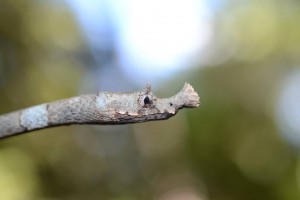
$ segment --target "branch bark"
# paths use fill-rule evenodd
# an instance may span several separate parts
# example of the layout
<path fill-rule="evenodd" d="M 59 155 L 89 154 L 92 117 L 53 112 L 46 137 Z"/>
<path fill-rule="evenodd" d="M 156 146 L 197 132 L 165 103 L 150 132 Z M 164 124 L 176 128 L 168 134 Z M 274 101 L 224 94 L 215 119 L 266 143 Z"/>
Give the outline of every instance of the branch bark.
<path fill-rule="evenodd" d="M 0 139 L 3 138 L 41 129 L 57 126 L 75 124 L 125 124 L 143 122 L 155 120 L 165 120 L 175 115 L 179 109 L 186 107 L 198 107 L 200 103 L 200 99 L 197 93 L 190 84 L 185 83 L 183 89 L 173 97 L 160 99 L 153 94 L 150 86 L 146 86 L 146 88 L 140 91 L 129 93 L 116 93 L 102 92 L 92 95 L 84 95 L 47 103 L 31 107 L 6 114 L 0 116 Z"/>

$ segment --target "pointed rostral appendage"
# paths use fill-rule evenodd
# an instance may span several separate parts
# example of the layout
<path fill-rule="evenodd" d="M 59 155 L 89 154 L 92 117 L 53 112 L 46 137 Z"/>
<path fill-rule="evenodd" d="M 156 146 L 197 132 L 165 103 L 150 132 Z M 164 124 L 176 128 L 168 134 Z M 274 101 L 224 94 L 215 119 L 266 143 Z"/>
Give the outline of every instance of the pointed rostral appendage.
<path fill-rule="evenodd" d="M 6 114 L 0 116 L 0 138 L 7 137 L 35 130 L 58 126 L 74 124 L 123 124 L 143 122 L 155 120 L 162 120 L 167 119 L 175 115 L 179 109 L 186 107 L 191 108 L 198 107 L 200 103 L 200 98 L 191 85 L 185 82 L 183 89 L 173 97 L 160 99 L 152 93 L 150 85 L 147 85 L 146 88 L 140 91 L 129 93 L 120 93 L 102 92 L 92 95 L 84 95 L 47 103 Z"/>

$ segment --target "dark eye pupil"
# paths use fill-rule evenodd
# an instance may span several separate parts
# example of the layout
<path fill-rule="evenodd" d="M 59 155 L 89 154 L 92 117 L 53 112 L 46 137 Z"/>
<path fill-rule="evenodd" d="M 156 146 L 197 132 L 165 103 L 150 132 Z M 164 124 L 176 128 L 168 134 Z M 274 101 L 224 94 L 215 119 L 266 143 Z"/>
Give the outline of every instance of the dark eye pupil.
<path fill-rule="evenodd" d="M 144 104 L 149 104 L 150 102 L 150 100 L 148 96 L 147 95 L 144 99 Z"/>

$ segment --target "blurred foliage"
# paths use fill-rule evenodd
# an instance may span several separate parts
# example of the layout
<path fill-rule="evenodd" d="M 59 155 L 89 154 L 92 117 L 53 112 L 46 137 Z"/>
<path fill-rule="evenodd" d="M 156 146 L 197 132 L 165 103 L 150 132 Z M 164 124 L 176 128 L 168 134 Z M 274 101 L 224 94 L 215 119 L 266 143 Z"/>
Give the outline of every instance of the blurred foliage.
<path fill-rule="evenodd" d="M 230 1 L 224 2 L 224 7 L 216 14 L 214 38 L 205 52 L 199 52 L 199 63 L 205 55 L 205 67 L 190 69 L 188 78 L 200 95 L 202 104 L 199 109 L 185 111 L 166 121 L 113 127 L 105 126 L 78 126 L 62 127 L 39 131 L 0 141 L 0 199 L 130 199 L 204 199 L 219 200 L 238 199 L 251 200 L 280 199 L 291 200 L 300 198 L 300 185 L 298 152 L 291 148 L 280 135 L 276 125 L 275 110 L 280 84 L 285 76 L 300 63 L 300 29 L 298 25 L 300 17 L 300 2 L 295 0 L 281 1 Z M 90 53 L 71 13 L 63 3 L 58 1 L 26 0 L 1 0 L 0 7 L 0 110 L 3 113 L 40 103 L 76 95 L 82 84 L 81 78 L 92 70 L 85 58 Z M 173 82 L 166 83 L 159 93 L 166 94 L 170 90 L 178 90 L 182 77 L 175 77 Z"/>

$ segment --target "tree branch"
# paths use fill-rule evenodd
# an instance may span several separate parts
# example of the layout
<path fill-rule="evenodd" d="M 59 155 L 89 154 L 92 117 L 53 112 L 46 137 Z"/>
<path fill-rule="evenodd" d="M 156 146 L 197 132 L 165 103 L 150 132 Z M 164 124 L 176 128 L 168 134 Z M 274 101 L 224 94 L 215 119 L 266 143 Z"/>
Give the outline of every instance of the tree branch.
<path fill-rule="evenodd" d="M 173 97 L 160 99 L 153 94 L 150 85 L 140 91 L 129 93 L 116 93 L 102 92 L 92 95 L 84 95 L 52 102 L 43 104 L 20 110 L 6 114 L 0 116 L 0 138 L 3 138 L 40 129 L 42 129 L 57 126 L 75 124 L 123 124 L 143 122 L 155 120 L 165 120 L 175 115 L 180 108 L 187 107 L 199 107 L 200 99 L 197 93 L 190 84 L 185 83 L 183 89 Z"/>

